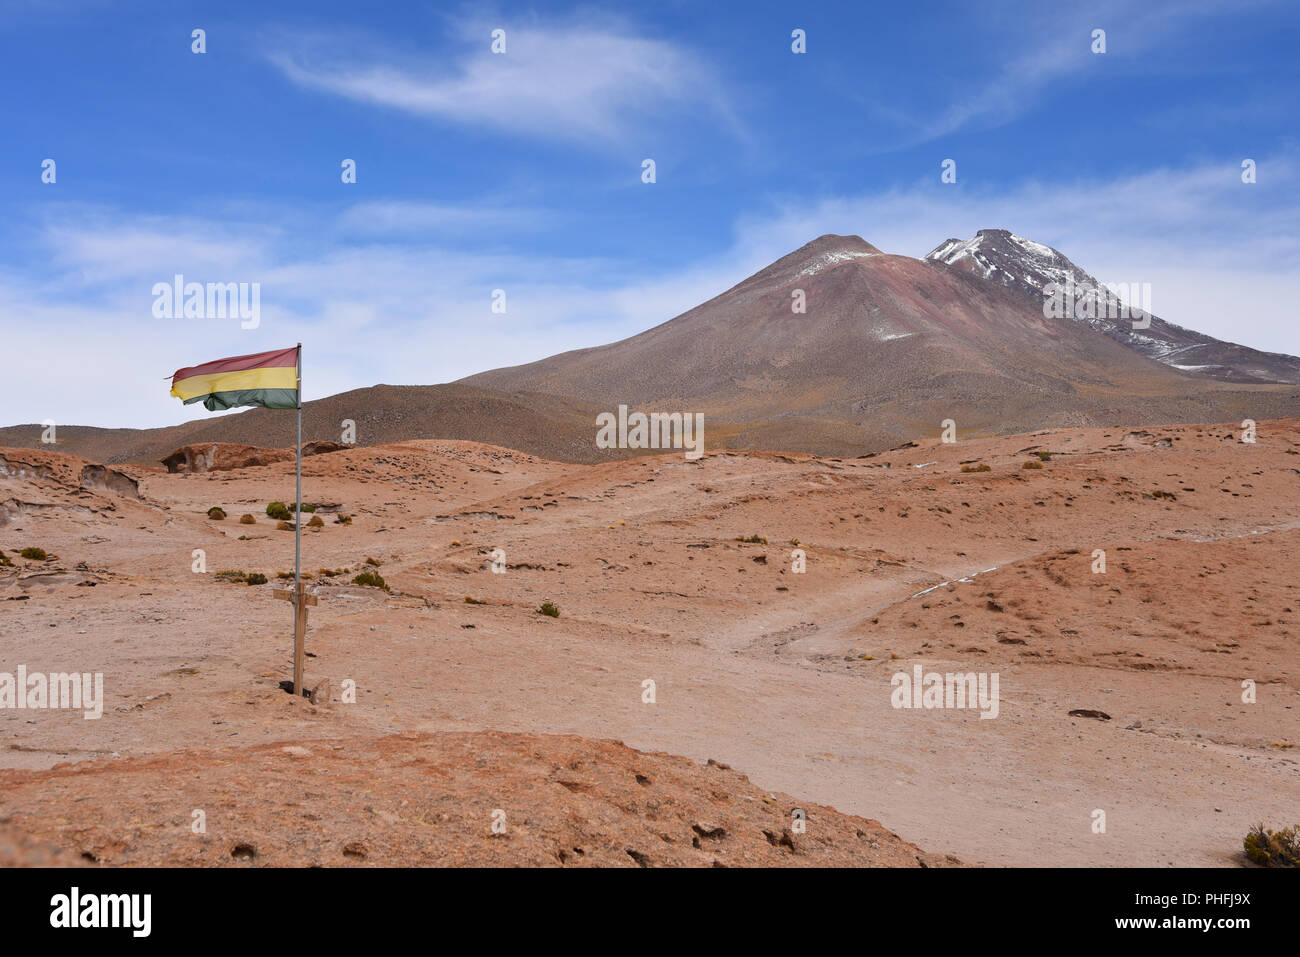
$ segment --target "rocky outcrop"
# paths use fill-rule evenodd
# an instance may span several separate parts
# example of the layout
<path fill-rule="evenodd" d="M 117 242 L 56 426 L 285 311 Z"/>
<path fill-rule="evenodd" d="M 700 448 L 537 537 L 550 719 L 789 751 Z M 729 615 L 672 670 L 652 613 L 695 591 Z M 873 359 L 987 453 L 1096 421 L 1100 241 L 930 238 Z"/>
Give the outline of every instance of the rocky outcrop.
<path fill-rule="evenodd" d="M 121 472 L 99 464 L 91 464 L 83 467 L 80 477 L 80 487 L 93 491 L 105 492 L 114 495 L 140 500 L 138 482 Z"/>
<path fill-rule="evenodd" d="M 270 449 L 226 443 L 206 443 L 182 446 L 161 461 L 170 473 L 203 473 L 257 466 L 292 460 L 295 454 L 292 450 Z"/>
<path fill-rule="evenodd" d="M 171 473 L 200 473 L 229 470 L 294 460 L 294 449 L 273 449 L 228 443 L 201 443 L 181 446 L 161 461 Z M 329 441 L 311 441 L 303 444 L 303 457 L 346 449 L 352 446 Z"/>
<path fill-rule="evenodd" d="M 314 455 L 338 451 L 354 447 L 354 446 L 336 442 L 323 441 L 314 441 L 305 443 L 302 449 L 304 457 Z"/>
<path fill-rule="evenodd" d="M 119 500 L 145 503 L 138 481 L 122 471 L 70 455 L 45 449 L 22 449 L 0 448 L 0 527 L 12 523 L 29 514 L 38 515 L 53 512 L 64 515 L 86 515 L 117 510 Z"/>

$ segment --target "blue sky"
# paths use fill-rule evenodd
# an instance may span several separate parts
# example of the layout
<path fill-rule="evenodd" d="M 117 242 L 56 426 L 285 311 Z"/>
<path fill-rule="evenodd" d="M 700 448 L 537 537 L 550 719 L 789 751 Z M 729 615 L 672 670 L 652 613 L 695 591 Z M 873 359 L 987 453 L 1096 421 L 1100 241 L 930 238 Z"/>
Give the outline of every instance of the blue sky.
<path fill-rule="evenodd" d="M 0 77 L 5 85 L 0 172 L 0 328 L 9 352 L 2 424 L 52 419 L 61 424 L 154 427 L 203 415 L 167 396 L 166 378 L 177 366 L 305 342 L 305 398 L 378 383 L 428 384 L 631 335 L 684 311 L 823 232 L 857 233 L 886 251 L 920 256 L 946 238 L 998 226 L 1056 247 L 1104 281 L 1151 282 L 1153 311 L 1172 322 L 1269 350 L 1300 353 L 1300 188 L 1299 9 L 1291 2 L 987 3 L 677 3 L 601 6 L 567 4 L 119 3 L 0 0 Z M 262 315 L 256 330 L 229 319 L 157 319 L 151 287 L 177 273 L 197 282 L 260 282 Z M 1242 159 L 1257 161 L 1258 183 L 1241 183 Z M 490 312 L 492 289 L 506 290 L 506 314 Z M 940 183 L 941 163 L 956 160 L 957 184 Z M 357 161 L 357 183 L 340 182 L 344 158 Z M 807 53 L 791 53 L 793 29 L 807 31 Z M 642 159 L 655 159 L 657 183 L 641 182 Z M 193 29 L 206 30 L 206 54 L 191 52 Z M 1106 53 L 1091 53 L 1093 29 L 1106 30 Z M 505 30 L 506 53 L 491 53 L 492 30 Z M 56 160 L 56 182 L 41 182 L 44 159 Z"/>

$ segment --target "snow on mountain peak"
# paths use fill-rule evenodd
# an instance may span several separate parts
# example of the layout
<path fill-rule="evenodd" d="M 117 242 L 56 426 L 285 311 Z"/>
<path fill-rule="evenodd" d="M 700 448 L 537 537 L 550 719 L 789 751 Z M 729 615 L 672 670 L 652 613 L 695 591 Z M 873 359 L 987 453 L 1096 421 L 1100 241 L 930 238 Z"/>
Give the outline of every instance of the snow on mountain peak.
<path fill-rule="evenodd" d="M 1090 282 L 1092 278 L 1051 247 L 1017 235 L 1005 229 L 981 229 L 969 240 L 948 239 L 929 253 L 924 259 L 975 271 L 985 278 L 995 279 L 1005 285 L 1021 285 L 1041 292 L 1049 283 Z"/>
<path fill-rule="evenodd" d="M 822 270 L 848 261 L 880 255 L 881 253 L 843 248 L 828 250 L 820 253 L 806 263 L 802 269 L 796 274 L 796 278 L 814 275 Z"/>

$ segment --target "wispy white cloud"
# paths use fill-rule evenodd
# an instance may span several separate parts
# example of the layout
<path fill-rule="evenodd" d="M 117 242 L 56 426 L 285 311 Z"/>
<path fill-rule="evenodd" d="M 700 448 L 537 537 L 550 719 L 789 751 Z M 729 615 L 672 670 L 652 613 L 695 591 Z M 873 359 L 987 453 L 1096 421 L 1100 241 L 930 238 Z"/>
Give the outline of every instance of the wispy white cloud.
<path fill-rule="evenodd" d="M 0 269 L 0 308 L 7 351 L 26 357 L 7 372 L 4 424 L 53 418 L 57 423 L 139 427 L 171 424 L 195 418 L 195 410 L 168 397 L 165 377 L 177 367 L 210 358 L 260 351 L 302 341 L 310 350 L 307 399 L 378 383 L 425 384 L 449 381 L 489 368 L 633 334 L 692 304 L 684 287 L 673 296 L 639 276 L 638 265 L 594 257 L 526 254 L 495 250 L 468 252 L 457 237 L 399 235 L 403 230 L 453 209 L 457 218 L 480 220 L 472 206 L 437 208 L 395 203 L 377 217 L 368 204 L 318 218 L 312 231 L 330 242 L 298 249 L 299 231 L 267 229 L 241 220 L 181 216 L 131 217 L 103 208 L 59 207 L 33 228 L 31 239 L 43 269 Z M 170 282 L 177 271 L 197 282 L 257 282 L 261 288 L 261 324 L 245 331 L 236 319 L 159 319 L 152 314 L 154 282 Z M 490 311 L 494 289 L 506 291 L 506 314 Z M 376 227 L 363 237 L 353 225 L 359 219 Z M 260 221 L 278 221 L 264 210 Z M 40 361 L 57 353 L 58 363 Z"/>
<path fill-rule="evenodd" d="M 533 231 L 544 226 L 547 220 L 547 211 L 538 208 L 505 202 L 477 203 L 446 203 L 399 201 L 362 202 L 348 209 L 340 218 L 339 226 L 352 232 L 373 236 L 381 235 L 400 236 L 415 234 L 432 235 L 454 231 L 462 236 L 467 232 L 490 232 L 506 235 Z"/>
<path fill-rule="evenodd" d="M 1105 181 L 1029 182 L 998 192 L 926 184 L 853 196 L 787 199 L 735 221 L 735 241 L 712 256 L 651 274 L 638 262 L 605 257 L 514 252 L 506 241 L 475 251 L 448 234 L 389 236 L 445 214 L 444 207 L 396 204 L 382 216 L 369 203 L 318 217 L 292 231 L 255 225 L 286 220 L 263 209 L 253 224 L 236 218 L 128 217 L 113 211 L 59 207 L 32 231 L 32 248 L 44 268 L 0 271 L 0 310 L 8 352 L 32 358 L 8 366 L 4 422 L 42 421 L 110 426 L 150 426 L 186 421 L 194 414 L 166 396 L 165 375 L 187 363 L 303 342 L 310 348 L 308 399 L 377 383 L 429 384 L 623 338 L 662 323 L 728 288 L 780 256 L 824 233 L 858 233 L 885 251 L 920 257 L 949 236 L 966 237 L 983 227 L 1003 227 L 1058 248 L 1101 280 L 1151 282 L 1154 310 L 1163 318 L 1219 337 L 1274 351 L 1300 354 L 1300 330 L 1294 322 L 1300 279 L 1292 265 L 1300 251 L 1300 199 L 1292 187 L 1300 167 L 1293 156 L 1259 157 L 1259 183 L 1242 185 L 1238 165 L 1226 160 Z M 154 318 L 151 287 L 178 271 L 197 281 L 262 283 L 262 321 L 257 330 L 241 330 L 236 320 Z M 507 314 L 490 312 L 492 289 L 506 290 Z M 349 224 L 357 218 L 386 225 L 363 236 Z M 311 247 L 296 245 L 305 231 L 314 235 Z M 453 215 L 474 218 L 468 204 Z"/>
<path fill-rule="evenodd" d="M 1020 5 L 995 11 L 982 18 L 994 28 L 987 40 L 972 39 L 994 61 L 981 70 L 982 80 L 956 85 L 947 105 L 918 123 L 906 146 L 918 145 L 970 127 L 993 128 L 1012 121 L 1039 105 L 1055 85 L 1086 77 L 1090 71 L 1128 71 L 1143 66 L 1155 50 L 1168 49 L 1187 32 L 1204 28 L 1206 20 L 1221 15 L 1241 16 L 1246 10 L 1270 5 L 1274 0 L 1107 0 L 1082 7 L 1067 5 Z M 1106 53 L 1093 53 L 1093 30 L 1105 31 Z"/>
<path fill-rule="evenodd" d="M 636 34 L 630 26 L 611 20 L 602 25 L 569 24 L 546 26 L 529 23 L 514 25 L 507 20 L 499 24 L 479 21 L 459 24 L 457 45 L 463 52 L 444 68 L 429 67 L 427 55 L 418 62 L 390 50 L 359 56 L 344 38 L 323 37 L 269 54 L 269 59 L 299 86 L 433 119 L 531 137 L 618 146 L 644 141 L 644 123 L 688 116 L 737 128 L 719 76 L 708 61 L 678 43 Z M 492 29 L 506 29 L 506 53 L 493 54 L 490 47 Z"/>

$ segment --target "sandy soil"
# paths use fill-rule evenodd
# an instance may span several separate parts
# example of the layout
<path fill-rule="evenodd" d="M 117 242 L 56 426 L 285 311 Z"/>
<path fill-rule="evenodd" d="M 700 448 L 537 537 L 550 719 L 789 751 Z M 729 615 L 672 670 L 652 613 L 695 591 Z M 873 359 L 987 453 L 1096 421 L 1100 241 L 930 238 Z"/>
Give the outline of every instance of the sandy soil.
<path fill-rule="evenodd" d="M 616 742 L 577 737 L 473 732 L 314 740 L 308 745 L 271 745 L 163 754 L 146 758 L 81 762 L 44 773 L 0 772 L 0 784 L 18 810 L 4 824 L 39 846 L 76 849 L 79 864 L 180 866 L 400 866 L 952 866 L 957 860 L 925 853 L 873 822 L 759 790 L 743 775 L 716 761 L 702 767 L 682 757 L 636 751 Z M 0 840 L 0 861 L 25 860 L 31 849 L 9 851 Z"/>
<path fill-rule="evenodd" d="M 338 863 L 344 843 L 362 841 L 371 861 L 392 862 L 402 844 L 416 861 L 490 863 L 505 853 L 482 837 L 492 778 L 513 774 L 508 820 L 538 822 L 511 837 L 515 863 L 555 862 L 576 827 L 597 863 L 627 863 L 627 846 L 664 863 L 713 863 L 682 839 L 707 808 L 714 768 L 559 735 L 729 764 L 727 813 L 748 804 L 727 863 L 793 863 L 791 851 L 762 837 L 806 800 L 811 863 L 915 863 L 919 853 L 989 865 L 1236 865 L 1248 826 L 1295 824 L 1300 808 L 1300 663 L 1295 559 L 1300 533 L 1300 420 L 1264 421 L 1252 446 L 1227 425 L 1076 430 L 916 446 L 857 460 L 754 452 L 664 456 L 594 466 L 564 465 L 469 442 L 422 441 L 329 453 L 304 460 L 304 498 L 355 516 L 303 532 L 304 568 L 347 571 L 313 578 L 307 684 L 329 678 L 331 703 L 316 706 L 280 691 L 291 657 L 291 607 L 270 594 L 293 564 L 293 538 L 264 515 L 268 500 L 293 501 L 292 462 L 196 476 L 125 467 L 140 493 L 54 452 L 2 449 L 0 547 L 15 563 L 0 570 L 0 670 L 103 672 L 107 703 L 100 721 L 67 711 L 0 710 L 2 826 L 23 841 L 112 862 L 216 862 L 242 841 L 268 861 Z M 922 670 L 998 674 L 998 717 L 985 721 L 977 709 L 897 709 L 891 704 L 892 676 Z M 405 762 L 426 746 L 456 782 L 458 829 L 427 840 L 408 821 L 440 805 Z M 620 797 L 637 762 L 674 781 L 680 806 L 652 852 L 649 818 Z M 546 783 L 568 753 L 588 753 L 604 786 L 598 798 Z M 483 786 L 447 756 L 466 743 L 494 769 Z M 851 834 L 876 832 L 841 815 L 872 817 L 923 851 Z M 208 818 L 207 843 L 189 833 L 190 810 L 207 805 L 225 810 Z M 398 819 L 382 834 L 358 820 L 366 803 Z M 366 567 L 382 573 L 392 593 L 348 583 Z M 222 569 L 267 574 L 264 587 L 219 580 Z M 16 557 L 28 545 L 58 555 L 41 563 Z M 1022 469 L 1039 449 L 1051 454 L 1041 469 Z M 192 572 L 195 548 L 206 551 L 206 573 Z M 493 549 L 504 550 L 505 574 L 491 571 Z M 536 612 L 544 600 L 559 606 L 558 619 Z M 1093 572 L 1095 549 L 1105 550 L 1106 571 Z M 806 572 L 794 571 L 795 547 L 806 553 Z M 1247 678 L 1258 700 L 1242 702 Z"/>

